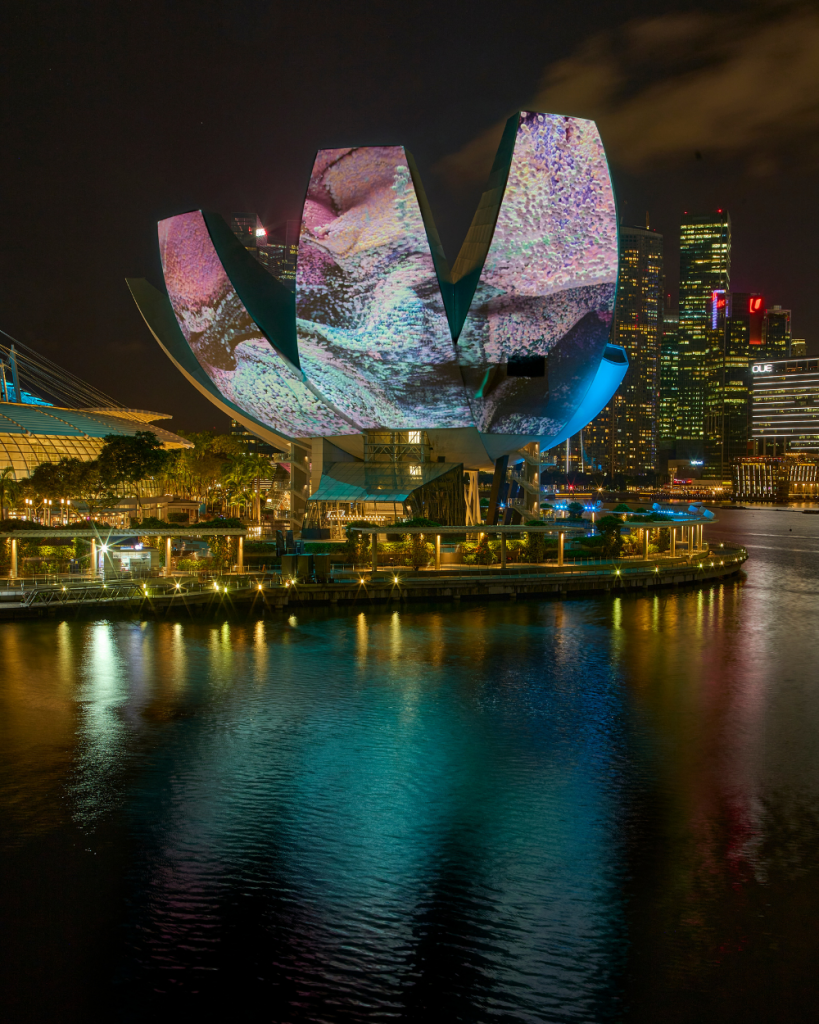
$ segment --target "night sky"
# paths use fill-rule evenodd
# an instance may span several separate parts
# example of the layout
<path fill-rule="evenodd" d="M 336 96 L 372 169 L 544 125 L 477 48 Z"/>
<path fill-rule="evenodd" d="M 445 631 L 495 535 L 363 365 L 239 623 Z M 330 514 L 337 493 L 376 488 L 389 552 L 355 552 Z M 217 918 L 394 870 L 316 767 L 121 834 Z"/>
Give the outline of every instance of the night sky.
<path fill-rule="evenodd" d="M 319 147 L 404 143 L 417 159 L 448 256 L 454 260 L 488 171 L 500 123 L 517 108 L 595 117 L 609 155 L 622 220 L 654 226 L 665 234 L 667 290 L 675 297 L 679 214 L 727 207 L 733 219 L 733 289 L 762 291 L 768 303 L 792 307 L 794 336 L 807 337 L 809 353 L 819 354 L 817 235 L 819 219 L 819 10 L 816 5 L 675 4 L 507 0 L 493 5 L 456 2 L 277 2 L 192 0 L 28 2 L 5 5 L 1 47 L 3 226 L 0 327 L 129 406 L 174 413 L 172 428 L 225 428 L 228 420 L 179 375 L 152 339 L 127 292 L 124 277 L 143 276 L 161 286 L 155 221 L 200 206 L 224 214 L 255 209 L 274 235 L 284 220 L 298 218 L 314 153 Z"/>

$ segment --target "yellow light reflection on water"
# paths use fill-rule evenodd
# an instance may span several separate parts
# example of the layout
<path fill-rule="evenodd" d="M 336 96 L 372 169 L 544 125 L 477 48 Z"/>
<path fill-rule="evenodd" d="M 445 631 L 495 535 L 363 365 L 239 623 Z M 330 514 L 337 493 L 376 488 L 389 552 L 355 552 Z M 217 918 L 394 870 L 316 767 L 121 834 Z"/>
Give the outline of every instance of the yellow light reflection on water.
<path fill-rule="evenodd" d="M 356 625 L 356 653 L 357 659 L 360 665 L 365 665 L 367 660 L 368 646 L 368 627 L 365 613 L 360 611 Z"/>
<path fill-rule="evenodd" d="M 391 614 L 389 631 L 390 637 L 390 654 L 391 660 L 395 662 L 401 660 L 403 647 L 400 612 L 396 610 Z"/>

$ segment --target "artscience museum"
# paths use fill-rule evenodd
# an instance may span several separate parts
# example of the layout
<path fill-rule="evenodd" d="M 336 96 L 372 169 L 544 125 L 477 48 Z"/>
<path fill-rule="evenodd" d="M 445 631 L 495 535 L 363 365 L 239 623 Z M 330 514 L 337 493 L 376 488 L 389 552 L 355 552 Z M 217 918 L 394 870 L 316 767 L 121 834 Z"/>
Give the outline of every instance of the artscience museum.
<path fill-rule="evenodd" d="M 304 462 L 304 500 L 352 501 L 389 490 L 400 509 L 412 490 L 467 472 L 507 465 L 519 452 L 553 447 L 585 426 L 609 401 L 629 366 L 623 349 L 610 343 L 618 267 L 617 221 L 612 187 L 600 135 L 593 121 L 524 111 L 508 120 L 484 193 L 457 259 L 447 261 L 413 156 L 401 146 L 319 150 L 309 179 L 299 239 L 295 294 L 255 261 L 219 215 L 196 209 L 159 223 L 159 244 L 166 290 L 161 292 L 142 279 L 127 282 L 149 329 L 179 370 L 216 405 L 255 434 L 293 454 L 294 470 Z M 459 522 L 457 510 L 437 513 Z"/>

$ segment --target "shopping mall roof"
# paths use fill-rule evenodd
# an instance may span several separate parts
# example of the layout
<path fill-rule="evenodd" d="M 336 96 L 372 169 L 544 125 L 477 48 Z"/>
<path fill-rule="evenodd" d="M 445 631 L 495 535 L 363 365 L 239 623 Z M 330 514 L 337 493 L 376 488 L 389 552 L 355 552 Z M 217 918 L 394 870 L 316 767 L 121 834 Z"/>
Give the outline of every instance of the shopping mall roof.
<path fill-rule="evenodd" d="M 102 438 L 110 434 L 133 436 L 139 430 L 150 430 L 168 447 L 193 447 L 192 443 L 183 438 L 150 423 L 147 417 L 158 418 L 161 414 L 146 413 L 136 410 L 103 412 L 10 402 L 0 402 L 0 434 L 10 434 L 39 436 Z"/>

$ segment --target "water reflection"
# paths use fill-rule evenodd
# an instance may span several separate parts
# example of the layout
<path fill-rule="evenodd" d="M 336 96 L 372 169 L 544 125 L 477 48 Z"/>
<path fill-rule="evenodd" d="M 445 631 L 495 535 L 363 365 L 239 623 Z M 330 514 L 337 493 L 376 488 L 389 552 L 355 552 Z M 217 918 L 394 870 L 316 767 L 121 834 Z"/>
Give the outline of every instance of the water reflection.
<path fill-rule="evenodd" d="M 25 892 L 36 892 L 43 866 L 69 861 L 74 882 L 51 897 L 99 963 L 60 975 L 76 1019 L 87 1019 L 88 987 L 110 999 L 105 1020 L 134 1020 L 166 1011 L 235 1014 L 236 993 L 277 1020 L 417 1020 L 426 1011 L 466 1020 L 618 1021 L 775 1019 L 780 1010 L 799 1020 L 816 993 L 807 923 L 819 903 L 816 873 L 819 697 L 815 689 L 816 562 L 805 564 L 806 533 L 786 537 L 770 511 L 761 529 L 775 539 L 749 563 L 747 578 L 706 589 L 473 607 L 314 610 L 260 621 L 6 623 L 0 633 L 0 809 L 12 828 L 1 854 Z M 41 931 L 25 900 L 7 912 L 21 950 L 37 950 Z M 105 908 L 92 918 L 87 907 L 107 876 Z M 96 876 L 87 873 L 79 854 L 96 860 Z M 64 1008 L 41 1019 L 75 1019 Z"/>

